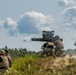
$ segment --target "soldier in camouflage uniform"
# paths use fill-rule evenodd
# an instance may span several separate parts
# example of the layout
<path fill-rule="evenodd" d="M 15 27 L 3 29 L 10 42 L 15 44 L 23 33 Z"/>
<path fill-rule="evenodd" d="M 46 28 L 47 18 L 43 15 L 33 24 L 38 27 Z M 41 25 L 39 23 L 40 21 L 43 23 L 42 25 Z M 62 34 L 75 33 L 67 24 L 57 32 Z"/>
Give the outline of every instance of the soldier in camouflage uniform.
<path fill-rule="evenodd" d="M 10 69 L 12 66 L 12 59 L 10 55 L 9 54 L 8 50 L 3 50 L 5 51 L 5 56 L 8 58 L 9 64 Z"/>
<path fill-rule="evenodd" d="M 52 56 L 53 55 L 55 50 L 54 49 L 54 44 L 53 43 L 49 41 L 50 42 L 45 43 L 41 48 L 43 49 L 43 51 L 42 55 L 45 54 L 48 56 Z"/>
<path fill-rule="evenodd" d="M 54 39 L 54 44 L 56 48 L 55 49 L 55 55 L 58 56 L 64 56 L 65 55 L 64 50 L 64 45 L 62 41 L 61 41 L 59 36 L 55 36 Z"/>
<path fill-rule="evenodd" d="M 8 69 L 9 65 L 9 63 L 7 57 L 5 55 L 5 51 L 4 50 L 0 50 L 0 75 L 4 75 L 4 72 L 5 74 Z"/>

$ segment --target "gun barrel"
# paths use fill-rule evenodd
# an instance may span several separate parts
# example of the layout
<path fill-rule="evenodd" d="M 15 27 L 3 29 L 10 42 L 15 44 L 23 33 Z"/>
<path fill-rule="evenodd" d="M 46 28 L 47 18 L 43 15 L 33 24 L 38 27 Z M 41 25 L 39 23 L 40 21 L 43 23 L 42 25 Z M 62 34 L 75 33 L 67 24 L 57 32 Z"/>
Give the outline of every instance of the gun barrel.
<path fill-rule="evenodd" d="M 31 38 L 32 41 L 44 41 L 43 38 Z"/>
<path fill-rule="evenodd" d="M 38 41 L 45 42 L 49 41 L 49 39 L 37 38 L 31 38 L 31 41 Z"/>

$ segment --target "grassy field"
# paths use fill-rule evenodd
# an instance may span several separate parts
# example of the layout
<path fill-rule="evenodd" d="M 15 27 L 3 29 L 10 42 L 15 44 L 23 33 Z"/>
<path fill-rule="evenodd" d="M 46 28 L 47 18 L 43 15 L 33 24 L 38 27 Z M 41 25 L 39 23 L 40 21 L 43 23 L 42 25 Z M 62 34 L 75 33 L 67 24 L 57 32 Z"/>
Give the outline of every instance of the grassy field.
<path fill-rule="evenodd" d="M 66 57 L 52 57 L 48 56 L 50 57 L 45 57 L 33 55 L 27 55 L 24 57 L 20 57 L 13 60 L 13 63 L 12 68 L 4 75 L 76 75 L 76 59 L 71 57 L 70 55 L 70 58 Z"/>

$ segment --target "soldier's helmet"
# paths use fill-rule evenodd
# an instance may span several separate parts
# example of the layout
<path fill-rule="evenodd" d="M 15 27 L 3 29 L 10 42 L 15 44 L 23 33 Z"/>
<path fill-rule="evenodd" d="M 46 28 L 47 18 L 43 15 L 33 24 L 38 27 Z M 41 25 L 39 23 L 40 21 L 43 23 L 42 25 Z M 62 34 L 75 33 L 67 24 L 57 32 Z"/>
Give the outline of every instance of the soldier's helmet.
<path fill-rule="evenodd" d="M 9 53 L 8 50 L 5 49 L 5 51 L 4 49 L 5 53 Z"/>
<path fill-rule="evenodd" d="M 0 55 L 4 55 L 5 53 L 5 51 L 4 50 L 0 50 Z"/>
<path fill-rule="evenodd" d="M 61 36 L 57 35 L 54 37 L 54 40 L 60 39 L 60 37 Z"/>
<path fill-rule="evenodd" d="M 51 42 L 48 42 L 48 45 L 53 46 L 55 45 Z"/>

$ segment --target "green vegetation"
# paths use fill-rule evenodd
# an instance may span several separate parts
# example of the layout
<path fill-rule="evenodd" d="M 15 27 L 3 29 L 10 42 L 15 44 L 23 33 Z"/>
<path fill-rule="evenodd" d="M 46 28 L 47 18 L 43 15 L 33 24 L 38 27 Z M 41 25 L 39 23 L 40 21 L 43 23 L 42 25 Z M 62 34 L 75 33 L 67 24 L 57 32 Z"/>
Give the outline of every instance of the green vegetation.
<path fill-rule="evenodd" d="M 36 55 L 27 55 L 24 57 L 20 57 L 14 60 L 12 68 L 11 67 L 10 71 L 9 71 L 4 75 L 76 75 L 76 59 L 72 58 L 71 57 L 67 60 L 69 64 L 67 65 L 62 64 L 66 62 L 65 61 L 62 57 L 61 60 L 62 65 L 58 66 L 56 66 L 52 63 L 54 63 L 56 59 L 60 59 L 58 58 L 48 56 L 50 57 L 40 57 Z"/>
<path fill-rule="evenodd" d="M 9 71 L 6 72 L 5 75 L 76 75 L 76 59 L 71 57 L 70 55 L 70 58 L 64 57 L 66 58 L 55 57 L 47 56 L 49 57 L 39 55 L 41 54 L 41 52 L 27 51 L 27 49 L 23 48 L 18 48 L 20 49 L 15 48 L 13 49 L 9 49 L 7 47 L 6 45 L 5 49 L 8 49 L 8 50 L 13 60 L 12 59 L 13 63 L 11 70 L 10 68 Z M 69 51 L 71 50 L 67 50 L 66 53 L 68 52 L 69 55 Z M 76 51 L 75 49 L 74 51 Z"/>

